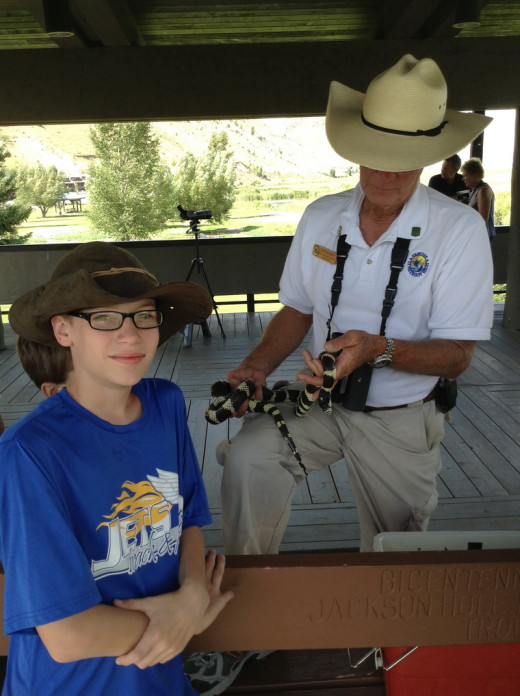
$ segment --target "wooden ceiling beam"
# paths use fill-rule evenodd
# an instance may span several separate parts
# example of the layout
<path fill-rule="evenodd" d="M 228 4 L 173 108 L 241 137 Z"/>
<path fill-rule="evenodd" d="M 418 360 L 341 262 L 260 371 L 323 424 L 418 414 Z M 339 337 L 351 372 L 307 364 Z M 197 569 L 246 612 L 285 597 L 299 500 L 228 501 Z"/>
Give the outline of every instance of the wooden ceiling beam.
<path fill-rule="evenodd" d="M 417 35 L 416 38 L 444 38 L 457 36 L 461 30 L 453 26 L 456 18 L 456 10 L 457 0 L 442 0 L 441 2 L 426 24 L 422 27 L 422 32 Z M 476 5 L 481 13 L 484 6 L 487 4 L 488 0 L 475 0 Z"/>
<path fill-rule="evenodd" d="M 143 41 L 139 30 L 135 22 L 126 0 L 88 0 L 72 0 L 75 17 L 81 18 L 81 23 L 88 26 L 102 46 L 113 47 L 143 45 Z"/>
<path fill-rule="evenodd" d="M 416 34 L 416 38 L 423 39 L 431 39 L 454 38 L 460 31 L 453 27 L 455 12 L 456 0 L 441 0 L 441 2 L 437 3 L 435 8 L 431 13 L 421 28 Z"/>
<path fill-rule="evenodd" d="M 417 2 L 417 0 L 387 0 L 381 12 L 380 29 L 379 27 L 378 38 L 383 39 L 401 39 L 409 37 L 414 37 L 421 29 L 428 19 L 443 0 L 431 0 L 428 2 Z"/>
<path fill-rule="evenodd" d="M 66 49 L 97 46 L 117 47 L 128 46 L 141 46 L 144 42 L 126 0 L 78 0 L 68 0 L 68 10 L 74 35 L 66 38 L 52 37 L 58 48 Z M 47 30 L 43 0 L 20 0 L 20 6 L 31 14 L 45 32 Z"/>
<path fill-rule="evenodd" d="M 282 117 L 322 115 L 325 111 L 330 80 L 336 80 L 363 92 L 372 78 L 392 65 L 405 53 L 411 53 L 418 58 L 431 57 L 438 62 L 447 80 L 450 106 L 461 110 L 515 108 L 520 107 L 520 71 L 503 69 L 520 50 L 520 37 L 504 37 L 496 39 L 483 39 L 355 41 L 313 44 L 174 47 L 132 47 L 59 50 L 28 50 L 2 51 L 2 99 L 0 103 L 0 125 L 137 120 L 171 120 Z M 462 67 L 471 64 L 479 83 L 467 79 Z"/>
<path fill-rule="evenodd" d="M 71 20 L 74 30 L 74 35 L 66 38 L 56 37 L 52 38 L 53 42 L 60 48 L 79 48 L 88 46 L 90 43 L 86 34 L 79 25 L 72 12 L 70 12 Z M 19 0 L 20 8 L 30 13 L 34 19 L 41 27 L 44 32 L 47 32 L 44 4 L 43 0 Z"/>

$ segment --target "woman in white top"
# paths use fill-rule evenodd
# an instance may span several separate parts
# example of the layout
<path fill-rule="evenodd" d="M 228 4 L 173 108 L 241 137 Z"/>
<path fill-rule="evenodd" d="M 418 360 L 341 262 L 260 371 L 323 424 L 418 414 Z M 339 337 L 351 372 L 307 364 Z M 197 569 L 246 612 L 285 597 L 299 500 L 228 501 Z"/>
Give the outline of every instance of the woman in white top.
<path fill-rule="evenodd" d="M 491 187 L 487 183 L 483 181 L 484 171 L 480 158 L 473 157 L 466 161 L 462 166 L 462 176 L 466 186 L 471 190 L 470 197 L 468 201 L 468 205 L 478 211 L 481 215 L 486 223 L 486 225 L 491 243 L 496 235 L 494 224 L 494 193 Z"/>

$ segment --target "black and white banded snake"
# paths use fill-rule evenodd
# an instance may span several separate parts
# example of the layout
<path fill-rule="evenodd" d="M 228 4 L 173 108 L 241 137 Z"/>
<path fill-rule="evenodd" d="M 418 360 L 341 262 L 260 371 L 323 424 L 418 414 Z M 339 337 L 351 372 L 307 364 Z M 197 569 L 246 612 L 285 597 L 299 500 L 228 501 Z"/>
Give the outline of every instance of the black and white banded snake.
<path fill-rule="evenodd" d="M 251 412 L 266 413 L 273 418 L 280 432 L 304 473 L 308 474 L 300 453 L 297 448 L 280 411 L 277 404 L 284 402 L 295 402 L 295 416 L 304 417 L 310 410 L 314 403 L 313 395 L 319 390 L 318 402 L 323 411 L 330 416 L 332 412 L 332 389 L 336 380 L 336 361 L 337 353 L 322 352 L 319 357 L 323 368 L 323 385 L 319 387 L 307 384 L 303 390 L 295 389 L 272 389 L 262 386 L 262 400 L 253 399 L 256 389 L 253 380 L 243 380 L 234 391 L 227 381 L 221 380 L 214 383 L 211 388 L 211 399 L 210 404 L 205 413 L 205 418 L 209 423 L 218 424 L 222 423 L 236 412 L 245 401 L 249 399 L 247 410 Z"/>

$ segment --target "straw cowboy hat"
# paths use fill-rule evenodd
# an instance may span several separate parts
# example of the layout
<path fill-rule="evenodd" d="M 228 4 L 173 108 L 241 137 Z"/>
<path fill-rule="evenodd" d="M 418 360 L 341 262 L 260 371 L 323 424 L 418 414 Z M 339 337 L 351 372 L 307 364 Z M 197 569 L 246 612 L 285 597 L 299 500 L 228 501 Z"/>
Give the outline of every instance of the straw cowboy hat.
<path fill-rule="evenodd" d="M 446 108 L 447 88 L 445 80 L 437 64 L 430 58 L 418 60 L 408 53 L 393 66 L 372 80 L 364 94 L 351 89 L 336 81 L 331 82 L 326 117 L 326 133 L 331 146 L 341 156 L 350 161 L 375 170 L 396 172 L 415 170 L 440 161 L 460 150 L 473 140 L 493 119 L 480 114 L 464 113 Z"/>
<path fill-rule="evenodd" d="M 159 328 L 160 344 L 165 341 L 186 324 L 207 319 L 212 310 L 212 300 L 207 291 L 198 284 L 190 282 L 171 282 L 161 285 L 134 255 L 119 247 L 107 242 L 91 242 L 80 245 L 64 256 L 55 268 L 48 282 L 26 293 L 15 301 L 9 312 L 9 321 L 14 331 L 25 338 L 51 346 L 57 346 L 50 320 L 52 316 L 86 308 L 106 307 L 142 299 L 155 299 L 157 307 L 163 314 L 163 322 Z"/>

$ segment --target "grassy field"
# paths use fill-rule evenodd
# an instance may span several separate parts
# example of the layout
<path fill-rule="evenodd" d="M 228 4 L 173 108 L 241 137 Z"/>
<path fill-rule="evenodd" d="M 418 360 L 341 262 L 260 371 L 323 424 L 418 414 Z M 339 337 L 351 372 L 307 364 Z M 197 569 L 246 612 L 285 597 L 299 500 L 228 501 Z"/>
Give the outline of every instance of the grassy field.
<path fill-rule="evenodd" d="M 356 185 L 358 179 L 357 175 L 350 177 L 322 177 L 318 180 L 301 180 L 295 177 L 288 178 L 283 182 L 265 182 L 240 186 L 237 190 L 237 197 L 229 217 L 224 224 L 216 224 L 210 220 L 201 222 L 200 231 L 207 236 L 230 237 L 238 234 L 253 236 L 293 235 L 300 217 L 307 205 L 318 197 L 350 188 Z M 113 240 L 95 231 L 88 222 L 88 202 L 81 213 L 66 212 L 60 215 L 51 209 L 45 218 L 35 208 L 27 222 L 20 227 L 21 231 L 30 231 L 32 235 L 29 242 L 33 244 L 66 242 L 71 241 L 81 242 L 93 239 Z M 510 182 L 510 171 L 492 171 L 486 178 L 494 189 L 496 196 L 495 211 L 500 214 L 500 224 L 509 224 L 510 196 L 508 185 L 508 176 Z M 152 240 L 184 238 L 189 225 L 180 220 L 172 220 L 164 228 L 153 235 Z M 438 167 L 427 167 L 420 178 L 426 185 L 432 174 L 436 173 Z"/>
<path fill-rule="evenodd" d="M 225 224 L 216 224 L 210 220 L 201 222 L 201 233 L 210 236 L 229 237 L 237 234 L 255 236 L 288 235 L 294 234 L 297 223 L 307 204 L 322 195 L 339 191 L 356 184 L 353 180 L 331 178 L 327 181 L 311 181 L 300 184 L 290 183 L 272 185 L 246 186 L 238 189 L 237 199 Z M 28 221 L 20 226 L 20 231 L 33 233 L 28 243 L 34 244 L 67 242 L 71 241 L 82 242 L 94 239 L 111 240 L 93 229 L 88 218 L 88 203 L 83 206 L 82 213 L 56 213 L 52 208 L 44 218 L 39 210 L 33 210 Z M 154 234 L 152 240 L 184 238 L 189 227 L 185 222 L 178 220 L 167 224 L 164 229 Z"/>
<path fill-rule="evenodd" d="M 82 214 L 74 213 L 60 215 L 48 213 L 46 218 L 42 218 L 39 211 L 33 211 L 28 221 L 19 227 L 22 232 L 30 231 L 32 235 L 28 243 L 35 244 L 69 242 L 82 242 L 95 240 L 115 241 L 105 235 L 97 233 L 92 227 L 86 213 L 88 209 L 88 205 Z M 269 212 L 250 211 L 231 216 L 224 226 L 205 221 L 201 222 L 200 230 L 204 235 L 226 237 L 241 234 L 248 234 L 254 236 L 293 234 L 300 212 L 285 212 L 281 214 Z M 179 221 L 168 225 L 162 230 L 154 234 L 150 239 L 181 239 L 185 237 L 189 226 Z"/>

